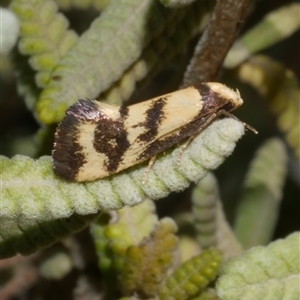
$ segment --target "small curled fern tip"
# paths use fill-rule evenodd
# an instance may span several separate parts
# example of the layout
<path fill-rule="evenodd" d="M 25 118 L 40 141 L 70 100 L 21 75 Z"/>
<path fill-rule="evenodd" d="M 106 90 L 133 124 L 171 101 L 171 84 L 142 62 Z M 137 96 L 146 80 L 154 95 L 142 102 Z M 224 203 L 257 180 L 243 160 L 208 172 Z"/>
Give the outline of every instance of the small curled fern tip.
<path fill-rule="evenodd" d="M 21 38 L 19 44 L 19 50 L 24 55 L 29 55 L 29 62 L 32 68 L 38 72 L 35 77 L 37 86 L 41 88 L 45 87 L 50 79 L 50 74 L 60 59 L 75 43 L 77 39 L 77 34 L 73 31 L 68 29 L 68 22 L 64 15 L 57 12 L 57 6 L 55 2 L 51 0 L 13 0 L 10 7 L 18 17 L 20 22 L 20 32 Z"/>
<path fill-rule="evenodd" d="M 81 36 L 76 44 L 60 61 L 53 71 L 52 78 L 46 88 L 42 93 L 37 105 L 37 111 L 39 119 L 43 122 L 48 124 L 60 121 L 62 119 L 65 109 L 83 96 L 91 99 L 95 98 L 103 91 L 108 88 L 111 84 L 119 79 L 127 68 L 138 59 L 143 50 L 154 36 L 158 35 L 168 21 L 176 15 L 176 11 L 169 11 L 157 1 L 149 0 L 117 0 L 111 0 L 109 4 L 103 12 L 101 16 L 94 20 L 90 28 Z"/>
<path fill-rule="evenodd" d="M 279 138 L 274 138 L 266 141 L 258 150 L 255 157 L 252 162 L 243 187 L 243 191 L 237 212 L 237 216 L 234 227 L 236 235 L 239 240 L 245 248 L 250 248 L 257 245 L 263 245 L 268 243 L 272 236 L 278 219 L 279 207 L 282 196 L 282 192 L 287 172 L 287 154 L 283 143 Z"/>
<path fill-rule="evenodd" d="M 253 28 L 246 32 L 239 40 L 235 42 L 227 56 L 224 63 L 225 67 L 230 68 L 236 67 L 252 55 L 273 45 L 290 36 L 300 28 L 299 16 L 300 4 L 295 2 L 294 2 L 272 11 L 264 17 L 265 18 Z"/>
<path fill-rule="evenodd" d="M 211 249 L 205 250 L 202 253 L 181 265 L 170 275 L 162 285 L 159 291 L 158 295 L 160 300 L 169 299 L 179 299 L 181 300 L 188 299 L 194 295 L 204 290 L 207 285 L 214 280 L 217 274 L 221 261 L 221 256 L 219 251 L 215 249 Z"/>
<path fill-rule="evenodd" d="M 177 227 L 173 220 L 169 218 L 165 218 L 160 220 L 152 232 L 150 236 L 145 238 L 139 245 L 129 247 L 126 252 L 124 259 L 124 263 L 121 275 L 121 281 L 123 294 L 128 295 L 140 295 L 144 297 L 153 297 L 162 281 L 166 276 L 167 271 L 173 266 L 176 259 L 176 252 L 178 244 L 178 240 L 175 234 Z"/>
<path fill-rule="evenodd" d="M 300 233 L 297 232 L 292 234 L 285 239 L 276 241 L 270 244 L 266 247 L 259 246 L 251 249 L 239 258 L 234 258 L 223 265 L 220 276 L 217 282 L 216 288 L 219 298 L 225 300 L 239 300 L 243 299 L 256 300 L 299 299 L 299 288 L 300 270 L 299 261 L 300 249 L 299 245 Z"/>
<path fill-rule="evenodd" d="M 253 86 L 267 101 L 267 104 L 272 112 L 277 116 L 277 124 L 279 128 L 283 133 L 287 142 L 294 152 L 299 161 L 300 159 L 300 128 L 299 124 L 300 112 L 299 107 L 300 91 L 297 78 L 294 73 L 279 63 L 265 56 L 259 55 L 252 57 L 245 63 L 238 68 L 238 75 L 241 80 L 246 82 Z"/>
<path fill-rule="evenodd" d="M 11 159 L 0 156 L 2 183 L 1 222 L 0 228 L 3 239 L 1 243 L 9 245 L 9 250 L 2 249 L 6 254 L 18 252 L 25 253 L 35 252 L 39 245 L 39 241 L 31 248 L 24 238 L 31 233 L 26 230 L 34 230 L 37 236 L 43 239 L 42 246 L 53 243 L 63 237 L 58 232 L 51 236 L 43 234 L 41 230 L 42 225 L 49 226 L 53 224 L 56 230 L 60 227 L 59 220 L 67 220 L 72 217 L 74 221 L 78 219 L 78 226 L 74 228 L 74 232 L 86 226 L 86 222 L 90 222 L 90 216 L 98 215 L 99 211 L 104 211 L 119 209 L 126 205 L 132 206 L 140 203 L 148 198 L 155 200 L 166 197 L 169 193 L 181 191 L 189 186 L 191 182 L 196 182 L 205 177 L 209 169 L 215 169 L 233 152 L 236 143 L 244 133 L 244 127 L 242 123 L 230 118 L 215 121 L 193 140 L 183 153 L 181 147 L 171 151 L 166 155 L 162 154 L 157 160 L 148 174 L 146 183 L 142 184 L 144 172 L 147 168 L 146 164 L 142 164 L 110 177 L 100 180 L 83 184 L 66 182 L 53 175 L 51 163 L 51 158 L 46 156 L 36 160 L 19 155 Z M 71 233 L 62 229 L 62 233 L 64 237 Z M 178 156 L 182 153 L 181 162 L 178 164 Z M 17 232 L 11 231 L 12 225 Z M 11 239 L 15 240 L 12 245 Z M 22 250 L 26 245 L 26 250 Z"/>

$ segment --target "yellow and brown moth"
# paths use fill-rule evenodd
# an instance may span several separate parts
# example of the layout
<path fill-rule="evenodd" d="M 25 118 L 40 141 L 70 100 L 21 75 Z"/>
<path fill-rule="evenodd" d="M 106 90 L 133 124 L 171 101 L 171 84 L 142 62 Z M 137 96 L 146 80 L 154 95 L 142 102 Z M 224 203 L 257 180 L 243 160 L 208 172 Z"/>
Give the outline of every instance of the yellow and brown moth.
<path fill-rule="evenodd" d="M 154 157 L 158 154 L 187 138 L 192 138 L 199 133 L 213 121 L 222 115 L 234 117 L 229 112 L 241 106 L 243 102 L 238 91 L 233 90 L 220 83 L 208 82 L 184 89 L 129 106 L 115 106 L 87 99 L 78 101 L 66 111 L 66 115 L 58 127 L 55 136 L 53 155 L 53 166 L 55 174 L 67 180 L 80 182 L 93 180 L 106 177 L 119 172 L 132 166 Z M 247 125 L 251 130 L 256 131 Z"/>

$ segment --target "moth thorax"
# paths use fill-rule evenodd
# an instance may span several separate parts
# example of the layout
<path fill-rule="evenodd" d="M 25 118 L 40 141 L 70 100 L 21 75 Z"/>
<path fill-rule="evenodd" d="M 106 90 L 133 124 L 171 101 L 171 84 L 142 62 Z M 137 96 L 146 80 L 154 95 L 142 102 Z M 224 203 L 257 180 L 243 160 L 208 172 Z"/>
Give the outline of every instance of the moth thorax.
<path fill-rule="evenodd" d="M 205 83 L 211 88 L 211 90 L 215 92 L 218 96 L 219 97 L 223 99 L 223 101 L 230 102 L 232 103 L 232 109 L 235 109 L 239 107 L 243 104 L 243 101 L 238 90 L 234 90 L 228 87 L 223 84 L 214 82 Z"/>

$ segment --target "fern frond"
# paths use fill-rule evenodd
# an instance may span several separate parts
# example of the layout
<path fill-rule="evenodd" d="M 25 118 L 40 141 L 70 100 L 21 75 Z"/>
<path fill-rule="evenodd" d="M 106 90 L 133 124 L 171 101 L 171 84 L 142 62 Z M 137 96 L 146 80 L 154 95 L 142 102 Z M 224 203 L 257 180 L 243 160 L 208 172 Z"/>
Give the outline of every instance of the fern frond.
<path fill-rule="evenodd" d="M 240 66 L 237 72 L 240 79 L 250 84 L 267 100 L 267 104 L 272 112 L 276 115 L 278 127 L 281 129 L 287 142 L 293 150 L 299 161 L 300 159 L 300 128 L 299 124 L 300 114 L 300 91 L 297 78 L 292 72 L 279 63 L 265 56 L 259 55 L 251 58 L 247 62 Z"/>
<path fill-rule="evenodd" d="M 72 269 L 72 261 L 69 255 L 63 252 L 59 252 L 54 254 L 54 255 L 43 261 L 39 268 L 39 271 L 40 275 L 49 280 L 57 280 L 61 279 L 69 273 Z"/>
<path fill-rule="evenodd" d="M 218 201 L 220 201 L 219 196 L 217 182 L 215 178 L 212 173 L 208 173 L 206 177 L 197 184 L 194 189 L 191 197 L 192 199 L 192 211 L 194 216 L 196 235 L 197 233 L 197 239 L 201 246 L 201 247 L 205 248 L 216 247 L 217 242 L 216 235 L 217 228 L 216 219 L 216 206 Z"/>
<path fill-rule="evenodd" d="M 195 1 L 196 0 L 160 0 L 161 3 L 167 7 L 171 7 L 169 8 L 175 7 L 179 7 L 188 5 Z"/>
<path fill-rule="evenodd" d="M 14 70 L 16 75 L 17 81 L 17 89 L 18 93 L 24 97 L 25 103 L 27 108 L 31 111 L 33 111 L 39 95 L 41 91 L 41 89 L 37 87 L 35 80 L 36 73 L 29 64 L 28 58 L 20 53 L 17 48 L 14 48 L 10 56 L 14 66 Z"/>
<path fill-rule="evenodd" d="M 224 258 L 227 258 L 235 256 L 241 253 L 242 249 L 225 217 L 222 206 L 221 200 L 219 194 L 217 181 L 212 173 L 208 173 L 206 177 L 197 184 L 193 191 L 192 196 L 193 211 L 195 228 L 198 242 L 199 242 L 202 248 L 216 247 L 221 251 Z"/>
<path fill-rule="evenodd" d="M 122 268 L 123 264 L 124 257 L 127 250 L 130 246 L 137 245 L 146 237 L 148 236 L 155 226 L 157 222 L 157 217 L 155 213 L 155 207 L 153 201 L 147 200 L 142 203 L 136 206 L 132 207 L 125 207 L 117 211 L 116 212 L 114 217 L 115 221 L 106 226 L 104 233 L 106 238 L 110 240 L 109 247 L 114 255 L 115 265 L 116 269 L 120 270 Z"/>
<path fill-rule="evenodd" d="M 132 295 L 136 294 L 145 297 L 153 297 L 162 281 L 165 277 L 168 270 L 174 265 L 176 252 L 178 244 L 178 240 L 175 234 L 177 227 L 173 220 L 169 218 L 165 218 L 160 220 L 149 237 L 145 238 L 139 245 L 129 247 L 126 252 L 124 259 L 124 263 L 121 275 L 121 281 L 123 293 L 126 295 Z"/>
<path fill-rule="evenodd" d="M 204 291 L 204 292 L 197 296 L 191 298 L 191 300 L 220 300 L 220 299 L 217 295 L 216 291 L 214 289 L 210 288 L 209 288 Z"/>
<path fill-rule="evenodd" d="M 300 28 L 299 16 L 300 4 L 295 2 L 294 2 L 272 11 L 264 17 L 262 21 L 258 23 L 255 27 L 246 32 L 239 40 L 235 42 L 227 56 L 224 63 L 225 67 L 229 68 L 233 68 L 237 66 L 252 55 L 260 51 L 277 43 L 291 35 Z"/>
<path fill-rule="evenodd" d="M 193 140 L 187 149 L 182 152 L 180 146 L 166 155 L 162 154 L 157 160 L 148 174 L 146 184 L 142 183 L 144 173 L 147 167 L 143 164 L 134 167 L 108 178 L 83 184 L 66 182 L 54 176 L 52 169 L 50 157 L 43 157 L 35 161 L 27 157 L 19 156 L 9 159 L 2 156 L 0 161 L 2 181 L 1 222 L 0 229 L 4 238 L 1 243 L 2 254 L 7 256 L 16 254 L 14 252 L 26 253 L 35 251 L 40 243 L 33 248 L 23 244 L 25 236 L 30 235 L 32 230 L 39 232 L 43 241 L 42 245 L 50 244 L 71 232 L 62 232 L 62 236 L 59 235 L 59 220 L 78 220 L 80 224 L 75 226 L 74 231 L 87 225 L 90 215 L 97 215 L 100 210 L 108 210 L 119 209 L 126 205 L 132 206 L 142 202 L 147 198 L 158 199 L 165 197 L 171 192 L 180 191 L 188 187 L 191 182 L 196 182 L 205 177 L 208 170 L 217 168 L 234 149 L 236 141 L 244 134 L 244 126 L 238 121 L 230 118 L 215 121 Z M 42 226 L 47 224 L 54 226 L 58 232 L 52 236 L 40 232 Z M 178 165 L 178 155 L 182 153 L 181 162 Z M 10 230 L 11 226 L 15 227 L 16 233 Z M 13 244 L 11 239 L 16 240 Z M 22 247 L 27 247 L 24 251 Z"/>
<path fill-rule="evenodd" d="M 108 225 L 101 217 L 96 223 L 92 223 L 90 227 L 94 241 L 98 257 L 98 265 L 103 274 L 103 279 L 105 283 L 105 289 L 107 294 L 112 298 L 116 290 L 116 285 L 119 285 L 118 275 L 122 271 L 127 250 L 130 246 L 139 244 L 144 238 L 148 236 L 158 222 L 155 212 L 154 202 L 147 200 L 142 203 L 133 207 L 125 207 L 117 211 L 111 212 L 111 220 Z"/>
<path fill-rule="evenodd" d="M 3 60 L 2 55 L 6 55 L 10 53 L 13 48 L 16 44 L 18 38 L 19 32 L 19 23 L 17 18 L 16 15 L 6 8 L 0 7 L 1 23 L 1 41 L 0 46 L 1 62 L 3 62 Z"/>
<path fill-rule="evenodd" d="M 265 247 L 258 246 L 251 249 L 242 256 L 228 261 L 221 269 L 221 275 L 217 282 L 216 288 L 219 297 L 223 300 L 235 300 L 246 299 L 253 300 L 295 299 L 299 299 L 299 285 L 300 273 L 299 258 L 300 252 L 299 243 L 300 235 L 297 231 L 286 238 L 287 239 L 278 240 Z"/>
<path fill-rule="evenodd" d="M 106 289 L 111 290 L 112 292 L 116 290 L 116 275 L 120 274 L 124 294 L 130 294 L 134 291 L 136 292 L 143 291 L 144 294 L 153 294 L 165 273 L 165 271 L 173 264 L 173 252 L 177 245 L 177 239 L 174 234 L 176 227 L 175 223 L 168 219 L 164 219 L 159 222 L 155 213 L 155 207 L 152 201 L 147 200 L 139 205 L 132 207 L 126 207 L 112 213 L 112 217 L 111 221 L 108 225 L 100 224 L 91 224 L 91 230 L 95 243 L 99 259 L 99 265 L 101 269 L 108 277 L 104 279 L 106 283 Z"/>
<path fill-rule="evenodd" d="M 101 272 L 106 273 L 113 271 L 113 264 L 111 254 L 109 250 L 109 247 L 110 239 L 105 236 L 105 231 L 107 224 L 109 220 L 109 216 L 106 214 L 100 217 L 97 221 L 91 223 L 89 227 L 91 235 L 92 236 L 95 247 L 96 252 L 98 259 L 98 266 L 101 271 Z"/>
<path fill-rule="evenodd" d="M 156 1 L 150 0 L 121 0 L 123 1 L 112 0 L 100 17 L 95 20 L 90 27 L 80 38 L 75 46 L 62 58 L 52 74 L 52 79 L 42 93 L 38 102 L 37 107 L 38 116 L 41 121 L 47 124 L 60 121 L 62 119 L 65 109 L 83 96 L 92 99 L 98 96 L 100 92 L 106 89 L 114 82 L 120 78 L 125 70 L 141 55 L 142 51 L 149 43 L 151 39 L 159 34 L 166 25 L 176 16 L 177 10 L 168 10 Z"/>
<path fill-rule="evenodd" d="M 221 204 L 221 202 L 219 202 L 217 208 L 217 218 L 218 224 L 217 239 L 218 243 L 217 245 L 218 249 L 222 252 L 223 259 L 226 260 L 232 257 L 234 257 L 242 253 L 243 252 L 243 248 L 242 246 L 236 237 L 233 230 L 231 226 L 226 219 L 223 208 Z"/>
<path fill-rule="evenodd" d="M 96 222 L 92 222 L 89 227 L 90 231 L 95 247 L 96 252 L 98 259 L 98 266 L 103 276 L 103 284 L 105 287 L 105 293 L 108 298 L 112 298 L 116 293 L 116 287 L 119 282 L 117 277 L 118 275 L 116 268 L 118 264 L 116 263 L 115 256 L 110 246 L 111 241 L 110 237 L 107 237 L 105 233 L 109 219 L 109 215 L 105 214 L 100 217 Z"/>
<path fill-rule="evenodd" d="M 178 244 L 180 259 L 178 260 L 182 263 L 187 261 L 193 257 L 199 254 L 201 250 L 201 248 L 193 236 L 188 235 L 180 233 L 179 238 L 179 246 Z M 177 225 L 181 230 L 180 225 L 177 222 L 178 218 L 176 215 L 174 219 Z M 190 215 L 190 220 L 192 223 L 193 219 L 193 218 L 192 214 L 187 214 Z"/>
<path fill-rule="evenodd" d="M 198 293 L 203 290 L 209 283 L 213 281 L 217 274 L 217 272 L 221 262 L 221 257 L 219 251 L 213 249 L 205 250 L 199 255 L 193 258 L 180 266 L 175 270 L 173 274 L 168 277 L 161 288 L 158 294 L 160 300 L 169 299 L 173 299 L 184 300 Z"/>
<path fill-rule="evenodd" d="M 264 143 L 257 152 L 255 157 L 251 164 L 250 169 L 244 182 L 243 192 L 237 212 L 237 216 L 234 228 L 237 237 L 241 243 L 246 249 L 257 245 L 263 245 L 269 242 L 273 234 L 277 221 L 283 186 L 285 181 L 287 169 L 287 154 L 284 145 L 280 139 L 274 138 Z"/>
<path fill-rule="evenodd" d="M 99 97 L 110 103 L 120 105 L 125 101 L 135 92 L 137 87 L 139 89 L 145 85 L 162 69 L 164 65 L 176 56 L 199 31 L 200 23 L 208 12 L 210 6 L 203 2 L 196 1 L 194 4 L 184 9 L 180 9 L 174 19 L 168 25 L 164 27 L 160 35 L 152 40 L 148 46 L 141 55 L 124 73 L 120 79 L 101 94 Z"/>
<path fill-rule="evenodd" d="M 50 79 L 50 75 L 54 67 L 60 59 L 75 43 L 77 39 L 77 34 L 73 31 L 68 29 L 68 21 L 62 14 L 57 12 L 57 5 L 51 0 L 13 0 L 11 4 L 11 9 L 15 12 L 19 19 L 20 23 L 20 30 L 21 38 L 19 44 L 19 49 L 22 54 L 30 56 L 29 61 L 30 66 L 37 72 L 35 79 L 36 83 L 39 88 L 45 87 Z"/>

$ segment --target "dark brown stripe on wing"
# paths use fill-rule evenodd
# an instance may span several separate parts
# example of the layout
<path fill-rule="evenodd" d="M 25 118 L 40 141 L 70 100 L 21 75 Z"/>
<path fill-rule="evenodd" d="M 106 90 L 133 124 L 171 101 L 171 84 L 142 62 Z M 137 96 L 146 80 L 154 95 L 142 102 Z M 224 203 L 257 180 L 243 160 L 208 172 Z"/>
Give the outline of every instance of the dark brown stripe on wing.
<path fill-rule="evenodd" d="M 217 93 L 212 90 L 207 84 L 201 84 L 196 87 L 198 90 L 201 96 L 199 99 L 203 104 L 196 117 L 187 124 L 179 128 L 174 128 L 174 131 L 169 133 L 168 135 L 152 142 L 148 144 L 146 149 L 142 152 L 138 158 L 140 160 L 144 160 L 152 157 L 157 154 L 162 152 L 169 148 L 177 144 L 188 137 L 193 136 L 199 133 L 218 117 L 218 111 L 221 109 L 225 109 L 232 108 L 232 105 L 229 99 L 224 98 Z"/>
<path fill-rule="evenodd" d="M 164 118 L 165 118 L 164 107 L 166 104 L 166 98 L 161 98 L 159 99 L 152 103 L 154 104 L 145 112 L 145 120 L 146 121 L 141 124 L 144 128 L 145 132 L 139 135 L 137 139 L 140 141 L 144 141 L 148 142 L 150 141 L 157 136 L 158 130 L 161 123 Z"/>
<path fill-rule="evenodd" d="M 193 121 L 186 125 L 173 131 L 172 133 L 164 138 L 157 140 L 152 143 L 150 143 L 144 151 L 139 155 L 138 160 L 145 160 L 154 156 L 176 145 L 187 137 L 195 135 L 198 132 L 209 116 L 210 115 L 206 115 L 206 116 L 202 118 L 196 117 Z"/>
<path fill-rule="evenodd" d="M 97 119 L 99 115 L 99 112 L 96 104 L 91 100 L 79 100 L 66 111 L 66 115 L 62 121 L 58 126 L 55 135 L 54 149 L 52 154 L 53 160 L 53 165 L 54 173 L 68 181 L 72 181 L 76 180 L 76 177 L 80 168 L 86 161 L 83 152 L 83 148 L 78 142 L 78 138 L 80 131 L 80 125 L 85 121 L 93 121 Z"/>
<path fill-rule="evenodd" d="M 124 119 L 120 118 L 119 120 L 112 120 L 108 118 L 100 118 L 96 125 L 94 134 L 94 138 L 93 145 L 96 151 L 104 154 L 107 158 L 104 163 L 106 169 L 109 173 L 113 173 L 117 170 L 119 165 L 123 158 L 123 156 L 127 149 L 129 148 L 130 144 L 127 138 L 127 132 L 124 126 Z M 124 115 L 127 111 L 123 111 Z"/>
<path fill-rule="evenodd" d="M 121 118 L 126 119 L 128 115 L 129 111 L 128 107 L 124 106 L 121 106 L 119 110 Z"/>

